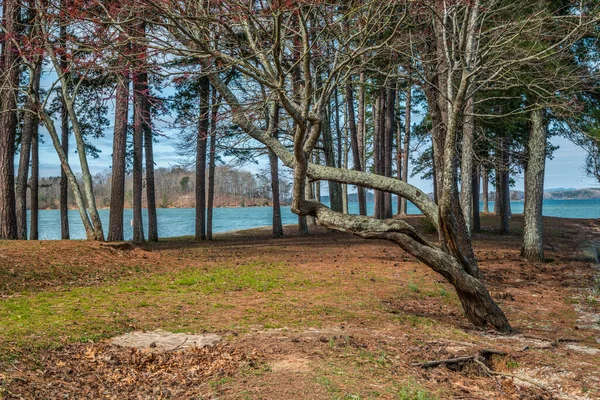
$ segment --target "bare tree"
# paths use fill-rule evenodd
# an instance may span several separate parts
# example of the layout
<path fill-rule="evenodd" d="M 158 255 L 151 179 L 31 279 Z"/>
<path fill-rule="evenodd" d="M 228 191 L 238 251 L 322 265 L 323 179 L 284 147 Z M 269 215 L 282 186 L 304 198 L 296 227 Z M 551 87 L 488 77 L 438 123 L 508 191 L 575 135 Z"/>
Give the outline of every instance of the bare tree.
<path fill-rule="evenodd" d="M 20 8 L 17 0 L 7 0 L 3 2 L 2 31 L 4 38 L 0 63 L 1 68 L 0 83 L 0 239 L 17 239 L 17 225 L 14 180 L 14 158 L 17 118 L 16 114 L 18 75 L 19 68 L 18 52 L 15 42 L 18 32 L 18 19 Z"/>

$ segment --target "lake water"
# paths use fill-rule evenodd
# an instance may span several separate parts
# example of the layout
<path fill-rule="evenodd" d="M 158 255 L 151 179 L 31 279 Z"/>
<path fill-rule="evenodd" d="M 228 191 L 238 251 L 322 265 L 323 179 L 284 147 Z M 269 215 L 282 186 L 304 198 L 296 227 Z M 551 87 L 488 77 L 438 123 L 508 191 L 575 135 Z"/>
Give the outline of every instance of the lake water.
<path fill-rule="evenodd" d="M 215 208 L 213 216 L 213 232 L 217 233 L 272 225 L 272 209 L 268 207 L 251 207 L 249 208 Z M 159 237 L 172 237 L 193 235 L 195 223 L 195 209 L 157 209 Z M 586 200 L 544 200 L 543 213 L 548 216 L 575 218 L 600 218 L 600 199 L 590 199 Z M 43 240 L 53 240 L 60 239 L 60 210 L 40 210 L 39 215 L 39 237 Z M 85 239 L 85 232 L 77 210 L 69 210 L 70 235 L 72 239 Z M 125 239 L 130 241 L 132 237 L 132 230 L 130 223 L 132 216 L 132 209 L 126 209 L 124 215 Z M 291 212 L 289 207 L 282 207 L 283 224 L 296 224 L 298 217 Z M 100 215 L 106 233 L 108 226 L 109 210 L 99 210 Z M 511 202 L 512 212 L 516 214 L 523 213 L 523 202 Z M 349 203 L 350 213 L 358 214 L 358 203 Z M 409 214 L 416 214 L 420 213 L 414 205 L 409 202 L 408 209 Z M 373 203 L 367 203 L 367 212 L 373 214 Z M 490 210 L 493 210 L 493 202 L 490 202 Z M 144 210 L 144 222 L 146 217 L 146 210 Z M 397 206 L 394 202 L 394 211 Z"/>

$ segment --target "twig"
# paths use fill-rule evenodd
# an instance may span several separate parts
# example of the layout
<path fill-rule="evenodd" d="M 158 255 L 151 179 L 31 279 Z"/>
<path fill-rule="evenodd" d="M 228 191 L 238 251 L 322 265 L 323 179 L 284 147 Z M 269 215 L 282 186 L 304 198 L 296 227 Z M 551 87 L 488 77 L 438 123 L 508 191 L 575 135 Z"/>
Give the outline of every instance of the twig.
<path fill-rule="evenodd" d="M 186 343 L 188 338 L 186 337 L 184 341 L 182 343 L 175 347 L 169 350 L 165 350 L 165 352 L 169 352 L 174 351 L 180 348 Z"/>
<path fill-rule="evenodd" d="M 435 360 L 427 362 L 421 363 L 414 363 L 410 365 L 414 366 L 418 366 L 424 368 L 430 368 L 438 366 L 443 364 L 446 365 L 461 363 L 472 360 L 479 356 L 477 355 L 470 355 L 472 356 L 467 356 L 445 359 Z M 490 349 L 483 349 L 479 351 L 479 355 L 484 357 L 492 355 L 498 355 L 505 356 L 508 354 L 505 352 L 500 350 Z"/>
<path fill-rule="evenodd" d="M 508 377 L 526 382 L 530 384 L 538 387 L 550 393 L 553 393 L 550 389 L 536 382 L 531 379 L 518 375 L 500 372 L 494 371 L 490 369 L 482 362 L 475 357 L 472 359 L 488 374 L 497 376 Z"/>
<path fill-rule="evenodd" d="M 438 366 L 444 364 L 444 365 L 455 364 L 464 362 L 475 359 L 476 356 L 472 355 L 472 356 L 459 357 L 455 358 L 447 359 L 436 360 L 423 363 L 414 363 L 410 365 L 414 366 L 418 366 L 422 368 L 430 368 Z"/>

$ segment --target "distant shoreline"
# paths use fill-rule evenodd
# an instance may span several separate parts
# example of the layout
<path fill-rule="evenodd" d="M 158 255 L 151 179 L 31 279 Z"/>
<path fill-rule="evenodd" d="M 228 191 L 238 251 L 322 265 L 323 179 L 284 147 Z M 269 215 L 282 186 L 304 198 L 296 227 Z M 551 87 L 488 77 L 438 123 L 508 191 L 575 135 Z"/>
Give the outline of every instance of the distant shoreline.
<path fill-rule="evenodd" d="M 215 207 L 212 209 L 228 209 L 251 208 L 271 208 L 273 205 L 248 205 L 244 206 L 236 205 L 224 205 Z M 544 201 L 548 200 L 559 201 L 571 201 L 594 200 L 600 200 L 600 196 L 596 197 L 582 198 L 543 198 Z M 157 206 L 157 209 L 192 209 L 196 207 L 178 207 L 174 206 L 166 207 L 161 207 Z M 41 208 L 39 210 L 43 211 L 56 210 L 60 210 L 57 208 Z M 511 202 L 520 203 L 524 202 L 524 199 L 512 199 Z M 98 210 L 110 210 L 110 207 L 98 207 Z M 282 203 L 280 207 L 289 207 L 289 204 Z M 69 210 L 77 211 L 77 207 L 69 207 Z M 350 204 L 354 204 L 359 203 L 356 201 L 349 201 Z M 494 202 L 494 200 L 490 198 L 489 202 Z M 373 201 L 367 201 L 367 203 L 373 203 Z M 125 207 L 125 209 L 131 209 L 131 207 Z M 480 199 L 480 203 L 484 202 Z M 143 209 L 147 209 L 147 207 L 143 207 Z"/>

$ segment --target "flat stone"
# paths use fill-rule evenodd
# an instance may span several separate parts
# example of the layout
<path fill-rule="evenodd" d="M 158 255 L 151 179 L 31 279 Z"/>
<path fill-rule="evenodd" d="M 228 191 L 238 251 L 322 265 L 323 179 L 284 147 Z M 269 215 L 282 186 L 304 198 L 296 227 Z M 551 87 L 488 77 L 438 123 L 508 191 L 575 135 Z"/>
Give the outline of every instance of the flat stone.
<path fill-rule="evenodd" d="M 110 339 L 111 343 L 119 346 L 128 347 L 151 352 L 160 352 L 182 350 L 193 348 L 200 348 L 212 345 L 221 340 L 221 336 L 214 334 L 201 334 L 201 335 L 182 333 L 174 333 L 162 330 L 157 330 L 153 331 L 133 331 Z"/>

